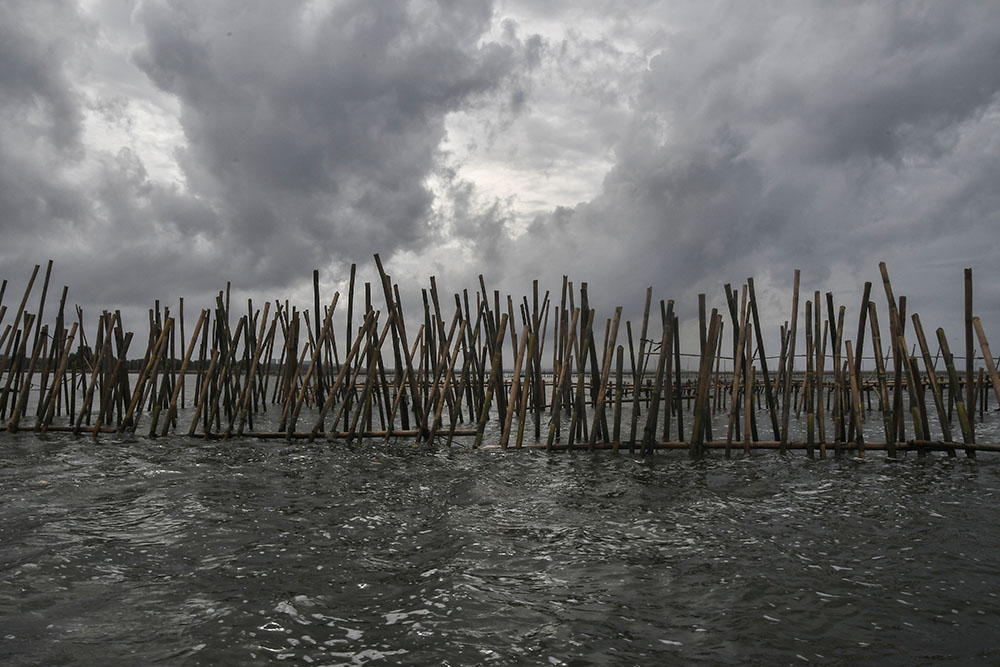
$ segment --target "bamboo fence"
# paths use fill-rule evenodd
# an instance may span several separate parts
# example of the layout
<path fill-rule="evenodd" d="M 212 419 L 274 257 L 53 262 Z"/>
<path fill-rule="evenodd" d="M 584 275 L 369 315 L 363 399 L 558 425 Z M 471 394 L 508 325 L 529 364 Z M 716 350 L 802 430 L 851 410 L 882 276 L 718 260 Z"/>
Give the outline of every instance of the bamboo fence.
<path fill-rule="evenodd" d="M 176 314 L 156 302 L 148 315 L 149 334 L 140 358 L 118 311 L 101 312 L 88 342 L 82 309 L 66 313 L 68 287 L 63 287 L 54 320 L 43 320 L 52 267 L 48 261 L 34 313 L 27 311 L 41 267 L 35 265 L 11 324 L 6 324 L 5 279 L 0 289 L 0 415 L 8 431 L 65 432 L 96 439 L 113 434 L 211 439 L 247 438 L 318 441 L 384 439 L 428 446 L 461 444 L 483 449 L 621 450 L 647 456 L 658 450 L 684 449 L 697 458 L 707 451 L 800 450 L 812 458 L 884 450 L 889 457 L 942 451 L 951 456 L 1000 451 L 1000 446 L 976 442 L 975 426 L 989 410 L 990 393 L 1000 405 L 1000 379 L 982 324 L 972 311 L 972 269 L 965 270 L 965 366 L 960 372 L 943 328 L 935 331 L 937 349 L 931 348 L 916 312 L 907 321 L 905 296 L 895 297 L 885 262 L 880 264 L 885 303 L 878 307 L 866 282 L 854 339 L 845 338 L 845 311 L 829 293 L 806 298 L 800 326 L 799 272 L 795 271 L 790 315 L 768 357 L 752 278 L 737 289 L 725 285 L 726 308 L 708 311 L 706 295 L 699 295 L 698 352 L 681 352 L 680 324 L 672 301 L 659 301 L 659 327 L 649 287 L 637 338 L 619 306 L 601 328 L 584 283 L 575 286 L 563 276 L 558 303 L 534 281 L 531 294 L 518 298 L 489 291 L 481 275 L 478 290 L 455 293 L 453 314 L 444 307 L 433 276 L 422 293 L 421 318 L 404 309 L 398 289 L 375 254 L 379 283 L 365 283 L 362 316 L 356 319 L 356 266 L 352 265 L 345 306 L 338 291 L 328 302 L 322 299 L 318 271 L 313 271 L 313 308 L 301 310 L 276 300 L 256 309 L 251 299 L 242 315 L 230 303 L 230 288 L 218 293 L 213 306 L 200 311 L 190 334 L 186 334 L 183 298 Z M 865 371 L 861 362 L 868 347 L 874 368 Z M 682 371 L 682 357 L 695 360 L 695 371 Z M 793 416 L 804 438 L 790 437 Z"/>

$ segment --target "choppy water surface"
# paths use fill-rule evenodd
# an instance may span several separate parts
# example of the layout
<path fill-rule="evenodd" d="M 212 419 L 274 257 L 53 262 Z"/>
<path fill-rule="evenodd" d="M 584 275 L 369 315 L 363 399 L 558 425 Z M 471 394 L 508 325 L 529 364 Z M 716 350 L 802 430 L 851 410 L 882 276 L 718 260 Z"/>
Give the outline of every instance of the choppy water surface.
<path fill-rule="evenodd" d="M 254 442 L 202 443 L 185 439 L 114 441 L 11 435 L 0 440 L 0 662 L 6 665 L 253 665 L 284 661 L 295 664 L 525 665 L 738 664 L 998 664 L 1000 456 L 983 454 L 978 461 L 944 457 L 815 461 L 768 452 L 726 461 L 720 454 L 695 463 L 679 452 L 642 460 L 627 454 L 425 451 L 401 443 L 337 446 Z"/>

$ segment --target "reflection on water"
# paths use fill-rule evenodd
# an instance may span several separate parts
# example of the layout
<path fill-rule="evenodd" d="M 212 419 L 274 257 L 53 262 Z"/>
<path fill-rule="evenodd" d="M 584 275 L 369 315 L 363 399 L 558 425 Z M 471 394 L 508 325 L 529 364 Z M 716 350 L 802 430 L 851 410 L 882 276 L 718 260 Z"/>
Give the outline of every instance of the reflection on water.
<path fill-rule="evenodd" d="M 1000 533 L 994 514 L 1000 497 L 1000 457 L 984 454 L 976 461 L 938 455 L 892 462 L 883 457 L 819 461 L 767 452 L 727 460 L 717 454 L 695 463 L 679 452 L 652 457 L 584 453 L 425 451 L 403 442 L 354 445 L 257 442 L 204 443 L 181 439 L 109 441 L 18 435 L 4 438 L 0 450 L 0 658 L 5 665 L 84 664 L 257 665 L 280 661 L 321 665 L 416 664 L 630 665 L 635 664 L 998 664 L 1000 656 L 992 629 L 998 612 Z"/>

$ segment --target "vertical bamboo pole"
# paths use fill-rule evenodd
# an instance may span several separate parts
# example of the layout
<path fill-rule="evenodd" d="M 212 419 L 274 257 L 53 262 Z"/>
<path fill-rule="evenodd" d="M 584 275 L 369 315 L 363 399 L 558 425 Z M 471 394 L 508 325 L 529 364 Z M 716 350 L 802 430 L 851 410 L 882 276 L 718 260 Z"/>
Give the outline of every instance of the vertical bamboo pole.
<path fill-rule="evenodd" d="M 826 459 L 825 403 L 824 398 L 824 371 L 827 336 L 829 329 L 829 324 L 827 320 L 825 326 L 821 326 L 822 317 L 821 313 L 822 309 L 819 289 L 814 294 L 814 342 L 816 346 L 815 362 L 816 382 L 816 394 L 815 401 L 817 417 L 817 426 L 819 442 L 819 459 Z"/>
<path fill-rule="evenodd" d="M 664 328 L 668 326 L 672 328 L 673 334 L 666 350 L 661 350 L 661 354 L 667 355 L 663 394 L 664 412 L 662 441 L 669 441 L 673 402 L 674 398 L 673 366 L 672 362 L 673 356 L 673 343 L 672 339 L 676 337 L 677 331 L 674 325 L 676 318 L 674 311 L 674 300 L 667 300 L 666 312 L 662 311 L 663 303 L 661 299 L 661 309 Z"/>
<path fill-rule="evenodd" d="M 580 312 L 579 309 L 573 308 L 566 340 L 565 356 L 561 364 L 559 377 L 554 392 L 554 396 L 561 397 L 566 390 L 569 378 L 572 373 L 572 362 L 574 353 L 576 334 L 576 327 Z M 560 420 L 563 402 L 561 398 L 557 398 L 554 402 L 554 408 L 549 427 L 546 445 L 546 449 L 551 449 Z"/>
<path fill-rule="evenodd" d="M 759 352 L 761 372 L 763 378 L 765 401 L 772 426 L 775 440 L 780 440 L 780 432 L 776 407 L 774 403 L 774 394 L 768 370 L 767 361 L 763 339 L 763 331 L 760 323 L 754 287 L 754 280 L 748 277 L 747 282 L 749 299 L 757 345 Z"/>
<path fill-rule="evenodd" d="M 857 384 L 860 390 L 862 386 L 862 379 L 861 370 L 866 324 L 866 320 L 868 312 L 867 304 L 870 299 L 872 284 L 866 280 L 861 301 L 861 308 L 858 320 L 858 333 L 855 342 L 855 362 L 852 367 L 852 371 L 855 376 Z"/>
<path fill-rule="evenodd" d="M 567 445 L 570 449 L 579 437 L 578 430 L 583 431 L 582 437 L 586 439 L 587 435 L 585 430 L 586 424 L 585 368 L 587 361 L 587 352 L 592 334 L 592 327 L 595 314 L 595 310 L 587 310 L 580 334 L 577 352 L 577 377 L 576 390 L 571 402 L 573 406 L 570 425 L 570 431 Z"/>
<path fill-rule="evenodd" d="M 527 421 L 527 417 L 526 413 L 528 405 L 527 396 L 523 396 L 520 407 L 518 427 L 516 441 L 516 446 L 518 449 L 522 448 L 524 432 Z M 534 366 L 537 353 L 538 341 L 538 336 L 533 330 L 529 335 L 526 354 L 529 362 Z M 536 425 L 538 422 L 538 415 L 536 411 L 535 418 Z"/>
<path fill-rule="evenodd" d="M 204 408 L 212 381 L 214 377 L 214 373 L 219 357 L 219 350 L 214 347 L 211 350 L 211 357 L 207 369 L 204 371 L 199 393 L 196 400 L 195 409 L 189 429 L 188 434 L 190 437 L 194 437 L 197 427 L 199 418 Z"/>
<path fill-rule="evenodd" d="M 504 313 L 497 328 L 497 334 L 491 366 L 491 379 L 486 391 L 484 402 L 477 425 L 477 430 L 474 443 L 474 448 L 480 448 L 484 435 L 486 423 L 489 417 L 489 411 L 495 389 L 499 384 L 499 375 L 501 367 L 500 358 L 502 354 L 502 347 L 507 325 L 507 314 Z"/>
<path fill-rule="evenodd" d="M 78 435 L 83 421 L 85 417 L 89 416 L 93 395 L 97 382 L 103 360 L 106 354 L 110 352 L 111 331 L 109 326 L 105 326 L 106 330 L 106 334 L 101 339 L 100 334 L 94 344 L 100 344 L 100 351 L 94 364 L 90 380 L 78 414 L 73 434 Z M 99 329 L 108 323 L 108 317 L 105 313 L 99 322 Z"/>
<path fill-rule="evenodd" d="M 120 431 L 134 433 L 136 429 L 138 421 L 136 410 L 141 404 L 141 399 L 143 395 L 145 382 L 158 368 L 163 355 L 163 351 L 174 322 L 173 318 L 168 318 L 164 323 L 163 329 L 155 342 L 146 368 L 139 378 L 128 409 L 123 419 Z"/>
<path fill-rule="evenodd" d="M 526 324 L 522 330 L 517 346 L 513 375 L 508 403 L 510 407 L 507 413 L 502 432 L 500 444 L 501 448 L 507 448 L 508 445 L 513 416 L 519 398 L 521 373 L 521 369 L 524 358 L 524 353 L 530 329 Z"/>
<path fill-rule="evenodd" d="M 324 421 L 327 414 L 337 399 L 344 382 L 351 370 L 353 357 L 357 354 L 363 341 L 367 339 L 367 330 L 374 326 L 377 319 L 377 313 L 373 311 L 368 311 L 358 334 L 353 340 L 353 344 L 341 364 L 336 378 L 327 395 L 324 403 L 318 414 L 317 420 L 309 436 L 308 441 L 313 442 L 318 434 L 324 426 Z M 336 429 L 340 414 L 338 413 L 334 419 L 332 428 L 329 435 L 331 439 Z M 341 406 L 347 405 L 346 397 Z M 389 319 L 393 317 L 390 312 Z"/>
<path fill-rule="evenodd" d="M 682 381 L 681 358 L 680 349 L 679 320 L 676 314 L 672 317 L 672 325 L 674 333 L 673 340 L 674 361 L 675 369 L 675 405 L 677 417 L 677 425 L 678 441 L 683 441 L 684 431 L 684 414 L 682 402 Z"/>
<path fill-rule="evenodd" d="M 904 347 L 899 356 L 900 374 L 898 383 L 900 386 L 898 399 L 899 403 L 898 406 L 894 406 L 894 417 L 896 421 L 897 431 L 897 440 L 901 442 L 906 441 L 904 411 L 902 406 L 903 394 L 903 389 L 902 385 L 905 384 L 905 375 L 904 370 L 908 354 Z M 897 334 L 901 335 L 905 333 L 906 317 L 906 296 L 900 296 L 898 300 L 898 316 L 899 320 L 897 324 L 898 329 Z"/>
<path fill-rule="evenodd" d="M 321 351 L 323 343 L 329 334 L 332 326 L 332 317 L 339 299 L 340 294 L 337 290 L 327 311 L 321 329 L 317 318 L 317 325 L 318 337 L 314 344 L 312 359 L 294 404 L 287 428 L 287 438 L 290 440 L 294 431 L 309 384 L 311 377 L 321 372 Z M 317 402 L 323 394 L 321 386 L 321 380 L 317 375 Z M 314 281 L 318 281 L 318 271 L 314 275 Z M 370 376 L 373 369 L 369 369 Z"/>
<path fill-rule="evenodd" d="M 705 423 L 710 417 L 707 401 L 711 380 L 712 367 L 717 341 L 721 336 L 722 318 L 714 308 L 710 318 L 710 323 L 706 338 L 706 345 L 699 364 L 699 372 L 693 418 L 693 426 L 690 444 L 690 452 L 692 456 L 699 457 L 703 455 L 704 449 L 703 444 L 706 430 Z"/>
<path fill-rule="evenodd" d="M 640 331 L 639 352 L 637 367 L 633 375 L 633 386 L 632 419 L 629 440 L 633 448 L 636 441 L 637 424 L 640 411 L 639 405 L 644 369 L 644 357 L 646 346 L 646 339 L 652 293 L 652 286 L 647 288 L 642 322 Z"/>
<path fill-rule="evenodd" d="M 964 271 L 965 339 L 966 362 L 965 366 L 966 370 L 965 376 L 966 386 L 966 405 L 970 406 L 968 415 L 971 443 L 975 444 L 975 425 L 974 404 L 975 400 L 974 389 L 974 361 L 973 326 L 972 322 L 973 314 L 973 290 L 972 269 L 967 267 Z"/>
<path fill-rule="evenodd" d="M 725 454 L 727 458 L 731 455 L 731 447 L 733 439 L 734 429 L 738 429 L 737 423 L 739 407 L 739 400 L 740 382 L 742 378 L 743 354 L 746 343 L 748 318 L 747 317 L 747 287 L 745 284 L 742 290 L 740 314 L 736 334 L 736 344 L 734 348 L 733 373 L 732 385 L 730 391 L 730 411 L 728 417 L 728 424 Z M 749 411 L 745 416 L 745 421 L 749 422 Z"/>
<path fill-rule="evenodd" d="M 465 330 L 468 323 L 462 318 L 457 335 L 454 340 L 452 353 L 445 376 L 442 390 L 434 416 L 427 441 L 429 446 L 432 444 L 437 431 L 440 427 L 445 398 L 453 381 L 455 367 L 459 353 L 463 348 Z M 460 417 L 462 396 L 461 389 L 455 394 L 455 404 L 454 411 L 451 416 L 451 422 L 455 423 Z M 461 319 L 460 308 L 456 314 Z"/>
<path fill-rule="evenodd" d="M 615 391 L 614 418 L 613 445 L 613 450 L 617 453 L 621 443 L 621 417 L 623 386 L 624 347 L 618 344 L 616 360 Z"/>
<path fill-rule="evenodd" d="M 60 388 L 63 383 L 66 370 L 69 360 L 78 324 L 77 322 L 73 322 L 70 330 L 67 336 L 60 356 L 59 367 L 55 375 L 49 397 L 44 405 L 44 409 L 39 423 L 36 423 L 36 430 L 43 432 L 47 431 L 47 427 L 51 424 L 56 408 L 56 404 L 60 395 Z"/>
<path fill-rule="evenodd" d="M 656 436 L 656 428 L 660 403 L 660 396 L 667 366 L 667 361 L 671 358 L 669 352 L 672 333 L 672 322 L 666 325 L 663 330 L 653 389 L 646 415 L 646 422 L 641 450 L 642 455 L 651 455 L 654 451 Z"/>
<path fill-rule="evenodd" d="M 794 368 L 796 331 L 797 327 L 798 305 L 800 272 L 797 268 L 794 273 L 792 309 L 790 335 L 787 357 L 785 391 L 782 402 L 782 424 L 780 444 L 780 452 L 784 455 L 787 451 L 788 441 L 789 414 L 791 390 Z"/>
<path fill-rule="evenodd" d="M 354 354 L 359 357 L 366 357 L 365 363 L 369 368 L 367 373 L 365 386 L 367 386 L 367 378 L 372 375 L 371 368 L 372 363 L 371 359 L 374 349 L 374 340 L 377 329 L 374 320 L 371 326 L 360 331 L 355 342 L 357 349 Z M 356 425 L 352 426 L 352 415 L 360 415 L 364 407 L 365 398 L 361 395 L 358 399 L 358 404 L 352 411 L 346 401 L 341 403 L 332 421 L 334 425 L 339 424 L 341 416 L 345 416 L 344 434 L 350 436 Z M 354 365 L 347 385 L 356 387 L 362 370 L 362 365 L 360 362 Z M 392 329 L 391 321 L 393 314 L 391 313 L 382 330 L 382 334 L 377 339 L 383 339 Z M 422 340 L 423 325 L 421 326 L 414 344 L 414 355 Z M 327 439 L 331 441 L 335 438 L 335 429 L 328 432 Z M 363 353 L 360 347 L 362 343 L 366 348 Z M 313 430 L 318 432 L 319 421 Z M 371 313 L 375 312 L 369 309 L 365 312 Z"/>
<path fill-rule="evenodd" d="M 846 340 L 845 344 L 847 360 L 847 365 L 850 377 L 850 387 L 855 440 L 859 457 L 864 458 L 865 456 L 864 442 L 860 411 L 860 402 L 858 380 L 853 371 L 855 367 L 851 340 Z"/>
<path fill-rule="evenodd" d="M 880 333 L 876 312 L 875 302 L 869 301 L 869 316 L 872 334 L 872 343 L 876 366 L 876 370 L 879 389 L 880 409 L 882 416 L 888 457 L 896 458 L 896 450 L 892 414 L 889 402 L 885 363 L 882 352 Z"/>
<path fill-rule="evenodd" d="M 603 356 L 597 398 L 595 403 L 593 420 L 589 444 L 591 451 L 595 447 L 601 422 L 606 420 L 604 411 L 607 393 L 614 348 L 616 344 L 622 308 L 616 307 L 610 334 L 607 339 Z M 666 353 L 661 350 L 661 357 Z"/>
<path fill-rule="evenodd" d="M 178 374 L 178 378 L 173 390 L 168 408 L 168 417 L 165 421 L 161 432 L 161 436 L 166 436 L 170 427 L 172 420 L 176 420 L 178 396 L 181 396 L 183 408 L 183 390 L 185 375 L 197 341 L 202 326 L 206 323 L 209 312 L 207 309 L 203 309 L 200 315 L 187 347 L 186 353 L 182 361 Z M 269 304 L 265 303 L 265 313 Z M 184 337 L 182 333 L 182 342 Z"/>
<path fill-rule="evenodd" d="M 119 349 L 118 359 L 111 377 L 119 378 L 124 369 L 127 362 L 127 351 L 130 345 L 133 336 L 132 332 L 127 332 L 124 336 Z M 116 382 L 108 382 L 103 389 L 101 400 L 101 405 L 107 405 L 111 406 L 115 389 L 120 391 L 121 385 Z M 106 410 L 99 410 L 93 428 L 93 436 L 95 440 L 98 438 L 105 414 Z M 120 323 L 120 315 L 117 310 L 115 314 L 116 326 L 116 331 Z M 110 412 L 108 412 L 110 420 Z"/>
<path fill-rule="evenodd" d="M 807 455 L 810 459 L 814 457 L 815 435 L 815 409 L 813 399 L 814 375 L 813 358 L 814 354 L 812 349 L 813 341 L 812 302 L 807 299 L 805 306 L 806 365 L 806 373 L 804 381 L 803 394 L 807 407 Z M 817 301 L 817 320 L 819 315 L 819 305 Z"/>

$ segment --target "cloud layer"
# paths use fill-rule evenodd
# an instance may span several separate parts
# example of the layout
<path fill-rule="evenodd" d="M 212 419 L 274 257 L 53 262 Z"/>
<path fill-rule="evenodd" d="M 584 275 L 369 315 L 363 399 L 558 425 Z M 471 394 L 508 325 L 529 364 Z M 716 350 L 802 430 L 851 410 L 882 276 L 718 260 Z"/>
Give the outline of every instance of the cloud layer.
<path fill-rule="evenodd" d="M 556 290 L 562 275 L 590 282 L 597 303 L 636 313 L 647 284 L 690 316 L 698 291 L 719 298 L 721 284 L 754 275 L 780 318 L 794 267 L 803 269 L 804 290 L 827 289 L 856 301 L 861 281 L 878 279 L 877 262 L 885 258 L 902 290 L 916 296 L 921 311 L 955 320 L 963 266 L 976 267 L 978 312 L 988 326 L 999 327 L 1000 138 L 1000 11 L 985 3 L 701 3 L 639 1 L 627 12 L 619 3 L 431 2 L 248 3 L 148 2 L 122 9 L 121 3 L 13 2 L 0 5 L 0 274 L 15 281 L 48 256 L 56 259 L 57 281 L 72 285 L 71 299 L 90 306 L 145 306 L 155 298 L 206 297 L 229 281 L 261 298 L 307 291 L 313 267 L 335 285 L 351 262 L 367 263 L 376 251 L 407 286 L 433 272 L 446 290 L 475 287 L 479 272 L 499 289 L 521 293 L 535 276 Z"/>

